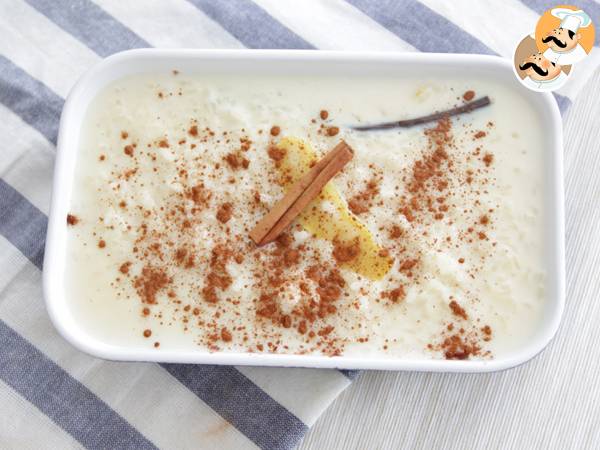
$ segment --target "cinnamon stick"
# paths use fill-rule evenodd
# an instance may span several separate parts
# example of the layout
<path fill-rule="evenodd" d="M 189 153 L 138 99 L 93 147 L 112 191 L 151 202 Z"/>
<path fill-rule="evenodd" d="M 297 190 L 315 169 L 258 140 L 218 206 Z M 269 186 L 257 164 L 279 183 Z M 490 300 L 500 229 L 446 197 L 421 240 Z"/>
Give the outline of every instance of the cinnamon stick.
<path fill-rule="evenodd" d="M 275 240 L 291 223 L 296 217 L 312 200 L 318 196 L 322 189 L 353 157 L 353 151 L 346 142 L 342 141 L 319 161 L 302 177 L 295 183 L 291 187 L 286 194 L 250 232 L 250 237 L 257 245 L 262 246 Z"/>

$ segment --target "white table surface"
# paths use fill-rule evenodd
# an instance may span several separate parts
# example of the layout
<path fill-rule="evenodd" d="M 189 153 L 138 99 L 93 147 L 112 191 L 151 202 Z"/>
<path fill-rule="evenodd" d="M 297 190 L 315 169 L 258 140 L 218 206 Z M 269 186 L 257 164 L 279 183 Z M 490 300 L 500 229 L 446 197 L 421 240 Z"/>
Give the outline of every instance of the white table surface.
<path fill-rule="evenodd" d="M 374 371 L 366 372 L 333 403 L 307 435 L 298 449 L 304 450 L 397 449 L 571 449 L 600 448 L 600 155 L 600 72 L 596 74 L 571 107 L 564 124 L 566 220 L 566 307 L 561 326 L 555 338 L 539 356 L 520 367 L 499 373 L 466 375 L 380 372 Z"/>

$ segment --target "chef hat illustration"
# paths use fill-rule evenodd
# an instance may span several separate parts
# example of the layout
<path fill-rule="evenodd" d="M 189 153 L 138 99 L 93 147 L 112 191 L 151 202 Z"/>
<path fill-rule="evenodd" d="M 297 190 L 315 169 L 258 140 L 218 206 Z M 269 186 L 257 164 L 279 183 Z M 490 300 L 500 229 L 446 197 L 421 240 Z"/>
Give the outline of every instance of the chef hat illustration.
<path fill-rule="evenodd" d="M 560 27 L 564 29 L 570 30 L 574 32 L 577 32 L 579 28 L 585 28 L 591 24 L 591 18 L 582 10 L 573 10 L 565 8 L 555 8 L 551 10 L 551 14 L 561 20 Z"/>

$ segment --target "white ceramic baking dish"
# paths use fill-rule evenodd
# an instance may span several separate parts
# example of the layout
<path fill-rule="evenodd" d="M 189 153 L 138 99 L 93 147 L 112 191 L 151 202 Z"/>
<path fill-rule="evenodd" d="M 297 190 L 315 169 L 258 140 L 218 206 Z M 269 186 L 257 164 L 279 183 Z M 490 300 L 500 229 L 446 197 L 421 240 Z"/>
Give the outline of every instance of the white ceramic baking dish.
<path fill-rule="evenodd" d="M 44 264 L 44 293 L 49 314 L 58 331 L 73 345 L 85 352 L 105 359 L 236 365 L 321 367 L 325 368 L 374 369 L 451 372 L 485 372 L 510 368 L 531 359 L 547 345 L 557 331 L 564 306 L 564 237 L 562 125 L 559 110 L 551 94 L 528 91 L 520 87 L 515 79 L 510 62 L 497 57 L 474 55 L 367 53 L 300 51 L 264 51 L 146 50 L 128 51 L 110 56 L 85 74 L 72 90 L 65 104 L 61 118 Z M 513 86 L 538 110 L 547 128 L 545 148 L 545 209 L 547 213 L 545 234 L 547 283 L 547 296 L 542 324 L 530 341 L 513 354 L 489 361 L 473 361 L 365 359 L 353 357 L 339 357 L 237 353 L 209 353 L 205 351 L 138 349 L 109 345 L 90 335 L 77 324 L 66 300 L 65 263 L 67 229 L 64 222 L 69 209 L 81 127 L 88 105 L 101 89 L 114 80 L 132 74 L 171 70 L 174 66 L 187 73 L 202 72 L 273 74 L 327 74 L 396 73 L 400 76 L 415 75 L 423 72 L 488 78 Z"/>

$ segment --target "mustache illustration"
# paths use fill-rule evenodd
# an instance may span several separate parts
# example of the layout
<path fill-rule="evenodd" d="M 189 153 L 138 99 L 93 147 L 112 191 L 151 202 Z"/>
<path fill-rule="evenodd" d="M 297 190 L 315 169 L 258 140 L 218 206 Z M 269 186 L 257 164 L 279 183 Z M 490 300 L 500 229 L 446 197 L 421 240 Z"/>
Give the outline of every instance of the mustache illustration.
<path fill-rule="evenodd" d="M 530 62 L 528 62 L 518 67 L 522 70 L 526 70 L 529 68 L 533 68 L 533 69 L 537 74 L 541 76 L 545 76 L 548 75 L 548 71 L 543 69 L 539 66 L 537 64 Z"/>
<path fill-rule="evenodd" d="M 547 43 L 551 41 L 553 41 L 557 46 L 561 48 L 565 48 L 567 44 L 565 43 L 564 43 L 554 36 L 550 35 L 542 39 L 542 40 L 543 43 Z"/>

